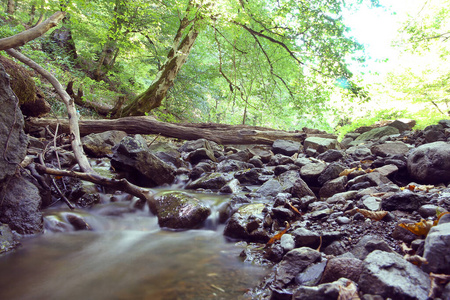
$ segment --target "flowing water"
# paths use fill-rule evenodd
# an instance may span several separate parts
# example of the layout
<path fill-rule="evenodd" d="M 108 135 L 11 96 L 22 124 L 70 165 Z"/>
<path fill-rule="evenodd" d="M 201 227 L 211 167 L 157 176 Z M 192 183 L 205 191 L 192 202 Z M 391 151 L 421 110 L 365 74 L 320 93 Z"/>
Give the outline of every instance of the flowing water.
<path fill-rule="evenodd" d="M 238 258 L 242 248 L 225 240 L 222 234 L 223 226 L 209 225 L 206 229 L 183 231 L 160 230 L 156 218 L 147 211 L 125 212 L 127 204 L 121 203 L 109 203 L 88 211 L 80 210 L 73 212 L 62 209 L 51 209 L 46 212 L 46 234 L 22 240 L 23 246 L 17 251 L 0 258 L 0 299 L 16 300 L 56 300 L 147 299 L 151 300 L 166 299 L 246 299 L 243 294 L 257 283 L 269 270 L 243 262 Z M 61 220 L 75 214 L 83 217 L 93 230 L 54 233 L 61 227 L 55 226 L 55 219 Z M 211 219 L 208 224 L 216 224 Z"/>

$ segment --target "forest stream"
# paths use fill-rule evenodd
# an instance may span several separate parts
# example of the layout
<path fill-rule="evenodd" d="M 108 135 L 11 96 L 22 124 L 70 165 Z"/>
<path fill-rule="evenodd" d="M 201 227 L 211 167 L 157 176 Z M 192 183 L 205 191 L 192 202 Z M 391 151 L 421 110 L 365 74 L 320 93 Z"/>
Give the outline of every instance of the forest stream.
<path fill-rule="evenodd" d="M 71 211 L 63 206 L 45 210 L 45 234 L 22 240 L 23 247 L 13 253 L 0 258 L 0 299 L 18 300 L 37 299 L 96 299 L 240 299 L 245 292 L 256 284 L 268 271 L 264 267 L 251 265 L 239 259 L 240 247 L 224 239 L 222 226 L 216 226 L 215 213 L 209 218 L 202 229 L 185 231 L 172 231 L 160 229 L 157 218 L 148 211 L 123 212 L 131 202 L 112 202 L 84 210 L 78 209 Z M 90 230 L 63 232 L 55 232 L 62 223 L 54 220 L 63 220 L 79 215 L 90 225 Z M 220 203 L 220 196 L 211 195 L 218 198 L 216 203 Z"/>

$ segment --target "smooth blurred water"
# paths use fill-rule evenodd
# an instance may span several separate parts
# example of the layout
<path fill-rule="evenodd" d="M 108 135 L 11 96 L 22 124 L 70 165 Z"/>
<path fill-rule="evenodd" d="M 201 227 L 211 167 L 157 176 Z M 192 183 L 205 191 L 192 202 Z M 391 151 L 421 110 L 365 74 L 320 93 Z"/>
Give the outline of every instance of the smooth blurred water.
<path fill-rule="evenodd" d="M 75 213 L 83 217 L 94 231 L 76 231 L 61 233 L 47 233 L 43 235 L 23 240 L 23 247 L 17 251 L 0 258 L 0 299 L 16 300 L 26 300 L 53 299 L 57 300 L 144 299 L 244 299 L 242 295 L 256 284 L 268 272 L 265 268 L 242 262 L 239 258 L 241 248 L 225 241 L 220 226 L 214 230 L 167 231 L 158 228 L 156 217 L 150 216 L 148 212 L 124 213 L 117 216 L 107 216 L 99 214 L 101 207 L 96 210 L 70 212 L 63 210 L 54 210 L 47 213 L 46 220 Z M 102 209 L 112 209 L 107 205 Z"/>

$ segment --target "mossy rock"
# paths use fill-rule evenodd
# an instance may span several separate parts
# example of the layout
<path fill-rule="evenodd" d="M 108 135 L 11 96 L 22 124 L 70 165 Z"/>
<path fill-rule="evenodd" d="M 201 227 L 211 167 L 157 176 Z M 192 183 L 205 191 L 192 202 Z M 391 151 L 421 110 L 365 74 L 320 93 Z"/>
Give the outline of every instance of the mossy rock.
<path fill-rule="evenodd" d="M 45 100 L 37 88 L 34 81 L 30 75 L 28 70 L 11 60 L 0 55 L 0 62 L 4 67 L 10 78 L 10 82 L 11 88 L 19 99 L 19 104 L 23 114 L 28 116 L 37 117 L 47 114 L 50 110 L 50 105 Z"/>

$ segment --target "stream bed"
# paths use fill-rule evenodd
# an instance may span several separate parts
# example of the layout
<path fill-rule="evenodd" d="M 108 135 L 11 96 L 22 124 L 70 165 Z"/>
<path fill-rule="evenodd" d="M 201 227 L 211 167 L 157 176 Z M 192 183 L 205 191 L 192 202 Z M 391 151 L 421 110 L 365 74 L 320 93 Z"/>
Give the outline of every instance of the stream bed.
<path fill-rule="evenodd" d="M 109 212 L 125 207 L 123 203 L 111 203 L 89 210 L 79 210 L 71 211 L 64 208 L 46 210 L 45 220 L 47 231 L 43 235 L 22 239 L 22 246 L 16 251 L 0 258 L 0 299 L 17 300 L 28 300 L 53 299 L 62 300 L 81 299 L 85 300 L 118 299 L 249 299 L 242 295 L 258 283 L 261 278 L 270 271 L 266 268 L 243 262 L 239 257 L 242 248 L 224 239 L 222 226 L 218 225 L 196 230 L 178 231 L 160 230 L 156 218 L 147 211 L 139 211 L 114 215 Z M 69 214 L 82 216 L 92 230 L 55 232 L 55 228 L 49 231 L 55 218 L 63 218 Z M 108 215 L 101 214 L 106 210 Z"/>

